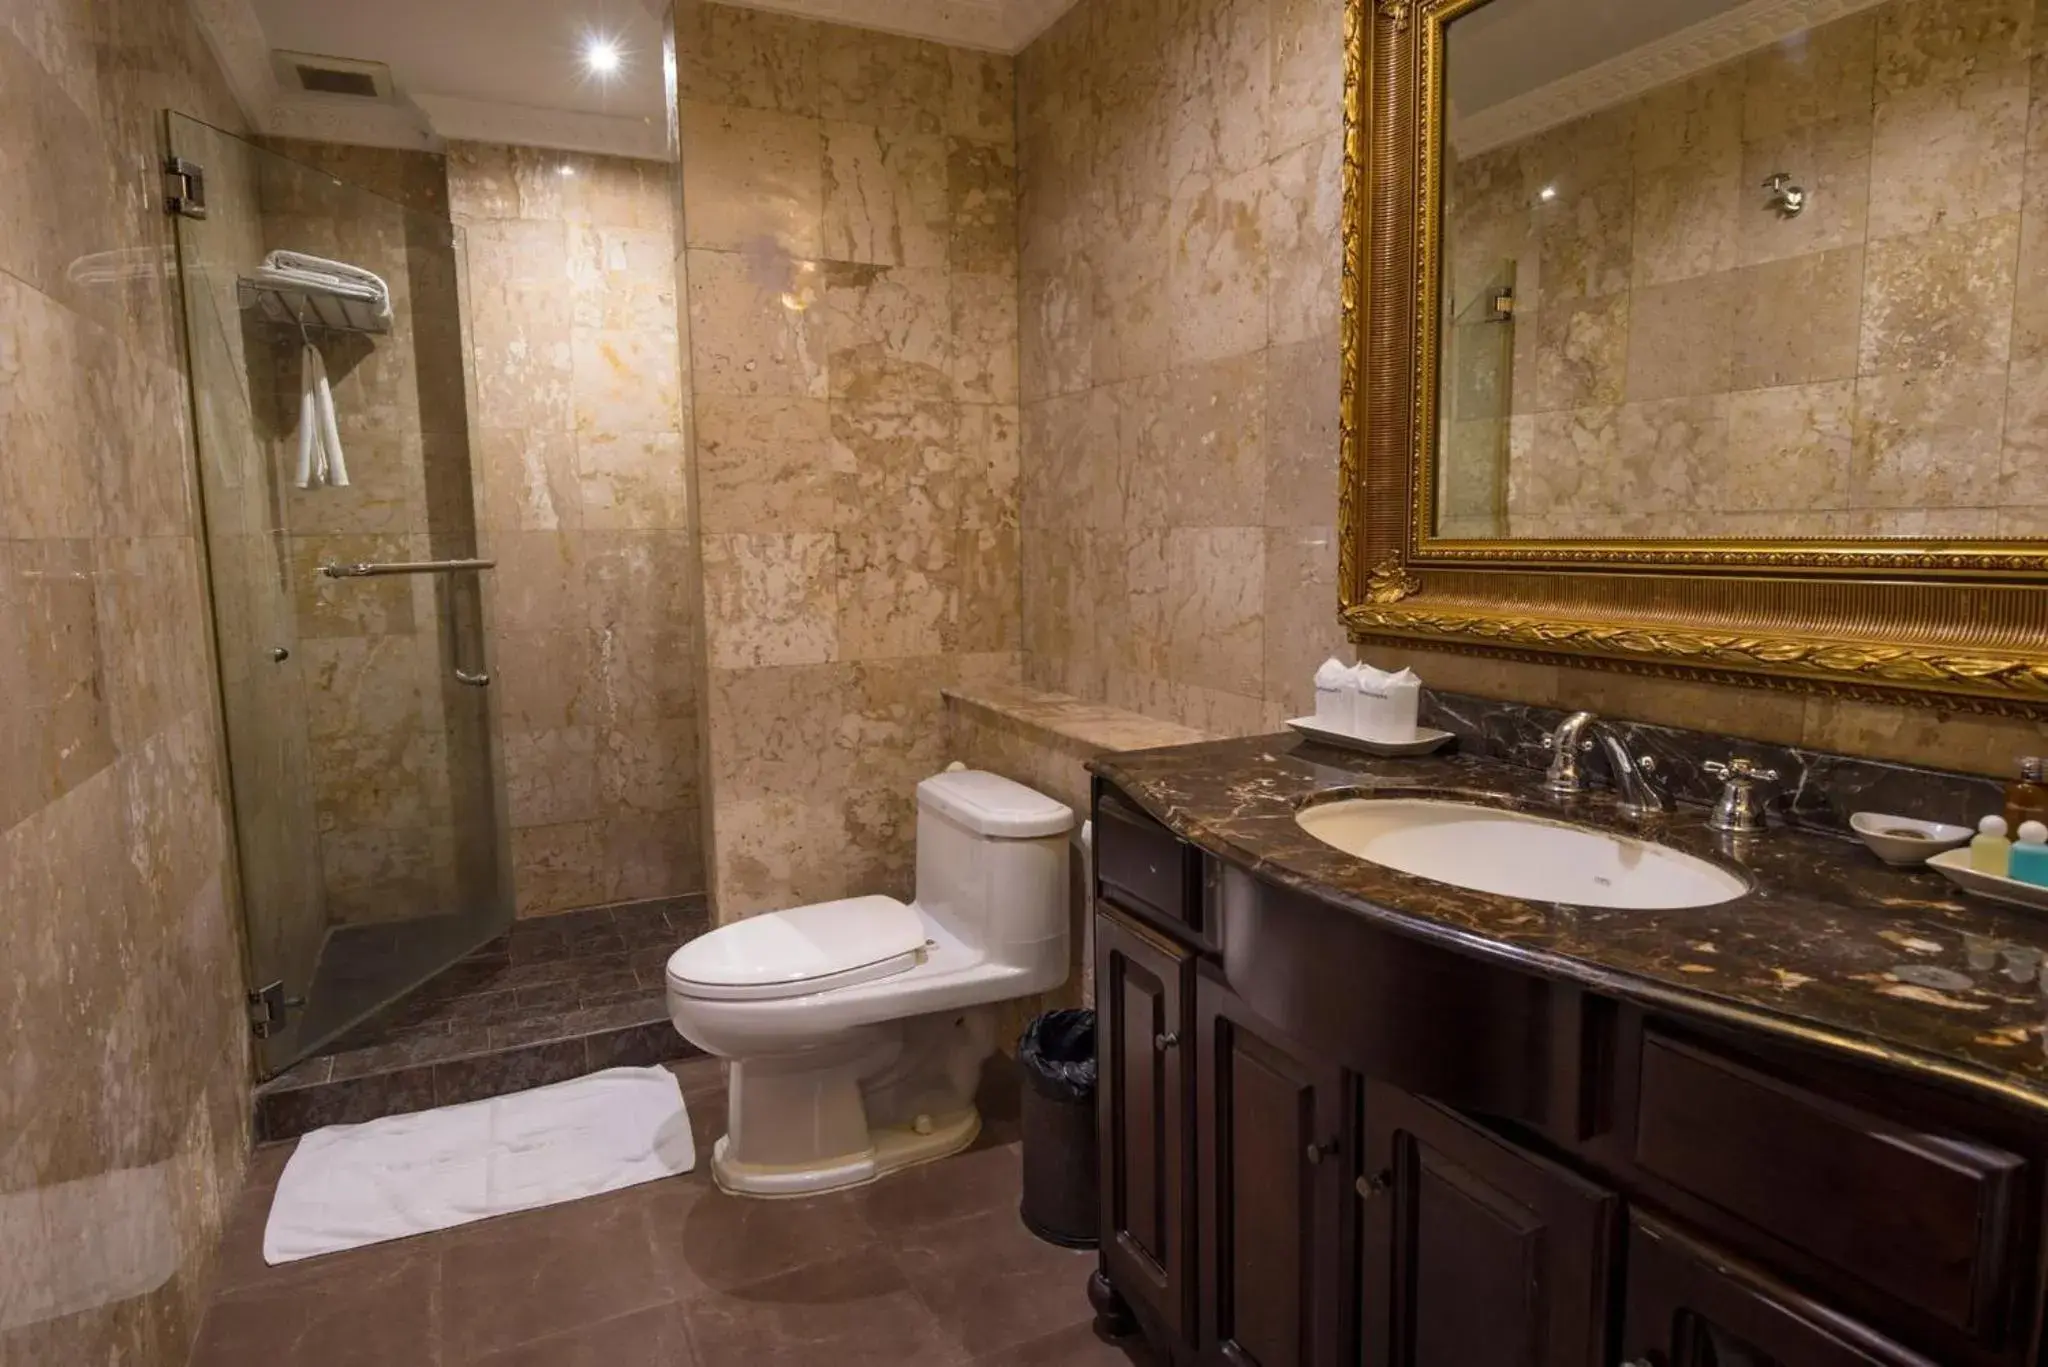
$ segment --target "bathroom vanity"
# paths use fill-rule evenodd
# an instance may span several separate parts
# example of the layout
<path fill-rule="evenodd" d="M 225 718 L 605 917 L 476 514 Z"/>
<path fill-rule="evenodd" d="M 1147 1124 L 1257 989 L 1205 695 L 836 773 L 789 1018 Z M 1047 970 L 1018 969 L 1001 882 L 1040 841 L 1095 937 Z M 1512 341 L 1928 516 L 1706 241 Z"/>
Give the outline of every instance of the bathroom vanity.
<path fill-rule="evenodd" d="M 1544 792 L 1542 771 L 1466 755 L 1382 761 L 1273 735 L 1098 759 L 1095 765 L 1095 983 L 1100 1020 L 1101 1266 L 1089 1289 L 1106 1331 L 1139 1331 L 1173 1363 L 1596 1367 L 1845 1367 L 1849 1364 L 2016 1364 L 2042 1361 L 2044 1169 L 2048 1169 L 2048 1079 L 2041 972 L 2048 923 L 1957 900 L 1933 872 L 1889 869 L 1851 842 L 1783 825 L 1742 837 L 1710 831 L 1703 806 L 1625 818 L 1604 792 L 1563 800 Z M 1326 845 L 1296 819 L 1304 805 L 1387 798 L 1458 802 L 1641 839 L 1737 876 L 1747 889 L 1714 905 L 1649 910 L 1540 903 L 1405 874 Z"/>

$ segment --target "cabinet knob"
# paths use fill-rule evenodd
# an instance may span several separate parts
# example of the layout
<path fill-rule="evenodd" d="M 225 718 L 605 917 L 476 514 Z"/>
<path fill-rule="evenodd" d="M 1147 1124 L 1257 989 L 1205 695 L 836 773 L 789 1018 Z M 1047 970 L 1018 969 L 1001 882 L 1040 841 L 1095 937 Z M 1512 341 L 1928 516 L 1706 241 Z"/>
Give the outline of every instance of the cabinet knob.
<path fill-rule="evenodd" d="M 1383 1171 L 1377 1173 L 1359 1176 L 1355 1182 L 1355 1190 L 1361 1199 L 1369 1200 L 1387 1191 L 1392 1183 L 1391 1173 Z"/>
<path fill-rule="evenodd" d="M 1334 1154 L 1339 1146 L 1335 1139 L 1318 1143 L 1311 1143 L 1306 1146 L 1306 1158 L 1309 1163 L 1314 1164 L 1320 1163 L 1325 1155 Z"/>
<path fill-rule="evenodd" d="M 1155 1035 L 1155 1048 L 1161 1052 L 1173 1049 L 1179 1044 L 1179 1038 L 1177 1032 L 1169 1031 Z"/>

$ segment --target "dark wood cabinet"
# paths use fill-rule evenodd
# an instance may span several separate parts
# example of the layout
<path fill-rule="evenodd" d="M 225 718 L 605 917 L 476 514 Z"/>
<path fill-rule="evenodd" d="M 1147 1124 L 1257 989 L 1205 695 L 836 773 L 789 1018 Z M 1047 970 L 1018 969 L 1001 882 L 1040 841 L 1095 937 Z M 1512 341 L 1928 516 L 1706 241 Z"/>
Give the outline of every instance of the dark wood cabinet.
<path fill-rule="evenodd" d="M 1555 1164 L 1512 1146 L 1452 1112 L 1389 1086 L 1366 1084 L 1363 1094 L 1363 1168 L 1356 1186 L 1362 1205 L 1360 1252 L 1361 1362 L 1367 1367 L 1605 1367 L 1610 1259 L 1618 1206 L 1615 1196 Z"/>
<path fill-rule="evenodd" d="M 1095 925 L 1095 975 L 1098 1010 L 1098 1088 L 1103 1266 L 1118 1292 L 1168 1334 L 1186 1335 L 1190 1295 L 1188 1199 L 1192 1139 L 1188 1111 L 1191 957 L 1179 948 L 1118 917 L 1099 916 Z"/>
<path fill-rule="evenodd" d="M 1338 1362 L 1338 1272 L 1343 1200 L 1350 1167 L 1341 1074 L 1281 1039 L 1214 978 L 1199 976 L 1196 993 L 1196 1121 L 1200 1336 L 1203 1360 L 1243 1367 L 1307 1367 Z"/>
<path fill-rule="evenodd" d="M 1858 1323 L 1811 1302 L 1651 1217 L 1638 1214 L 1630 1221 L 1626 1312 L 1622 1352 L 1626 1367 L 1934 1367 L 1932 1361 L 1891 1343 Z"/>
<path fill-rule="evenodd" d="M 1098 785 L 1095 869 L 1102 1256 L 1090 1293 L 1107 1330 L 1137 1324 L 1171 1367 L 2048 1367 L 2043 1242 L 2048 1124 L 2040 1114 L 1730 1022 L 1658 1007 L 1398 931 L 1354 909 L 1217 859 Z"/>

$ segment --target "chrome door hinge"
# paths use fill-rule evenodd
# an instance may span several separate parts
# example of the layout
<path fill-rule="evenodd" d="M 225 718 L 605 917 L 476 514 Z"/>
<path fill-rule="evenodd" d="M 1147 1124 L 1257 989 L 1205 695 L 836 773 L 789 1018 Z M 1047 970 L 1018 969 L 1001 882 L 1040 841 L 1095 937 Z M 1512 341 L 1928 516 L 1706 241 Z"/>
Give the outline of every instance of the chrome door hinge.
<path fill-rule="evenodd" d="M 247 1006 L 252 1032 L 259 1039 L 268 1039 L 286 1027 L 288 1011 L 305 1006 L 304 998 L 287 996 L 283 981 L 275 981 L 265 986 L 247 993 Z"/>
<path fill-rule="evenodd" d="M 194 219 L 206 219 L 207 215 L 203 166 L 173 155 L 166 158 L 163 169 L 167 184 L 166 212 Z"/>

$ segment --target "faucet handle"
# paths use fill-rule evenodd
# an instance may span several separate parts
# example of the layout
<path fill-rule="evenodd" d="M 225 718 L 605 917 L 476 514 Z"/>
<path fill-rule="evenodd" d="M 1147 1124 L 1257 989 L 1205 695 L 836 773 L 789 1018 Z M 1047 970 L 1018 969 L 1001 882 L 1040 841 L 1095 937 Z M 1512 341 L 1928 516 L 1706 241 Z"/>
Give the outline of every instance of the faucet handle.
<path fill-rule="evenodd" d="M 1709 760 L 1701 766 L 1704 771 L 1724 780 L 1723 788 L 1707 824 L 1714 829 L 1729 832 L 1756 832 L 1766 828 L 1765 805 L 1757 791 L 1760 784 L 1777 782 L 1779 775 L 1776 770 L 1761 768 L 1746 757 L 1736 756 L 1725 762 Z"/>

